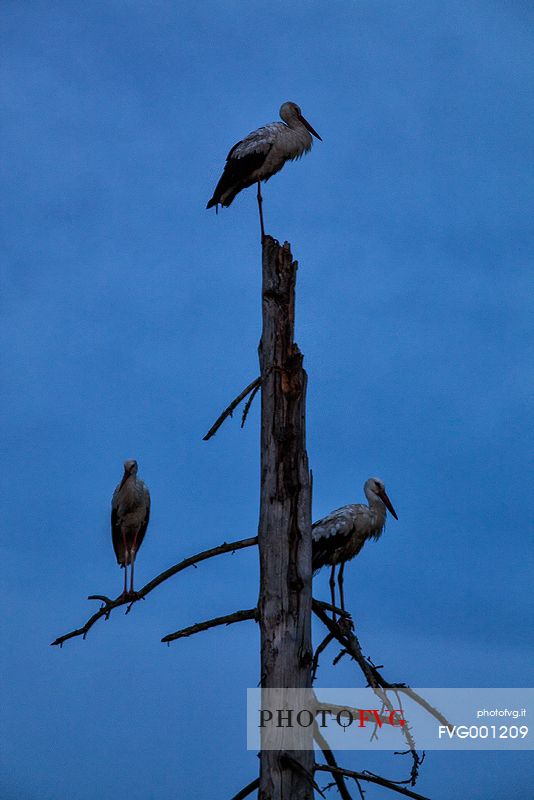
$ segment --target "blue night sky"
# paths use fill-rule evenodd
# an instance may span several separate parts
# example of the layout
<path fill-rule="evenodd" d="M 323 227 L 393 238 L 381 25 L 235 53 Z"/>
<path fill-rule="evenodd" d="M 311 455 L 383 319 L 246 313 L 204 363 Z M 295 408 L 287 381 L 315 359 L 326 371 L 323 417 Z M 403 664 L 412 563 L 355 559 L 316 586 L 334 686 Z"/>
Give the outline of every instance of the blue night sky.
<path fill-rule="evenodd" d="M 299 261 L 297 335 L 309 376 L 308 447 L 314 478 L 314 518 L 362 497 L 366 477 L 381 475 L 399 515 L 378 544 L 369 544 L 347 571 L 347 596 L 365 652 L 385 666 L 386 678 L 419 686 L 526 686 L 532 683 L 527 461 L 532 330 L 528 326 L 529 255 L 532 251 L 532 67 L 533 6 L 520 0 L 278 2 L 4 1 L 1 12 L 3 123 L 2 214 L 2 351 L 3 627 L 2 797 L 8 800 L 147 800 L 230 797 L 257 774 L 257 757 L 245 751 L 245 689 L 258 681 L 258 632 L 251 622 L 163 646 L 159 637 L 193 622 L 254 605 L 257 597 L 257 555 L 252 549 L 211 561 L 173 578 L 125 616 L 120 611 L 59 651 L 49 641 L 85 621 L 96 605 L 86 600 L 89 593 L 119 594 L 122 579 L 111 548 L 108 507 L 125 458 L 135 457 L 152 494 L 152 519 L 135 570 L 139 586 L 188 554 L 256 533 L 258 512 L 258 402 L 242 431 L 237 415 L 207 444 L 200 439 L 219 412 L 258 372 L 256 348 L 260 332 L 260 247 L 254 189 L 218 215 L 204 210 L 230 146 L 253 128 L 276 119 L 281 102 L 295 100 L 323 138 L 303 161 L 289 165 L 264 188 L 266 228 L 275 238 L 289 240 Z M 428 753 L 418 788 L 434 800 L 526 797 L 531 789 L 528 754 Z M 409 766 L 398 757 L 354 752 L 344 755 L 344 765 L 402 779 Z M 333 648 L 318 673 L 321 685 L 352 685 L 361 678 L 346 658 L 332 670 Z M 328 597 L 327 576 L 320 575 L 314 594 Z M 378 787 L 369 787 L 368 800 L 392 796 Z"/>

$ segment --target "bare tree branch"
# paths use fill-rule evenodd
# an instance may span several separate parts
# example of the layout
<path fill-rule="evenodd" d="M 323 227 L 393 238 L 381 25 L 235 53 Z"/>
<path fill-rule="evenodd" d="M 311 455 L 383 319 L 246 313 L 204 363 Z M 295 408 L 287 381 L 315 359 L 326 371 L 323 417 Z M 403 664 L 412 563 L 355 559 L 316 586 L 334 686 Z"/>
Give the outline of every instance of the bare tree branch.
<path fill-rule="evenodd" d="M 405 782 L 408 783 L 415 787 L 419 774 L 419 766 L 424 762 L 425 755 L 424 751 L 420 757 L 416 750 L 414 740 L 407 722 L 406 723 L 403 730 L 409 749 L 408 751 L 398 752 L 395 754 L 400 755 L 410 755 L 412 759 L 412 767 L 410 775 L 410 780 Z M 401 711 L 403 718 L 406 718 L 401 698 L 400 698 L 398 690 L 394 690 L 397 700 L 398 706 Z"/>
<path fill-rule="evenodd" d="M 259 787 L 259 778 L 256 778 L 246 786 L 239 792 L 230 799 L 233 800 L 243 800 L 247 797 L 255 790 Z"/>
<path fill-rule="evenodd" d="M 314 613 L 328 629 L 333 636 L 352 657 L 359 665 L 369 685 L 373 688 L 381 688 L 381 677 L 377 670 L 372 668 L 362 653 L 360 644 L 356 636 L 351 631 L 349 626 L 343 623 L 340 625 L 332 620 L 323 610 L 323 605 L 314 600 L 312 606 Z"/>
<path fill-rule="evenodd" d="M 112 610 L 120 605 L 123 605 L 128 601 L 122 600 L 112 601 L 106 605 L 101 607 L 99 611 L 92 615 L 82 627 L 74 630 L 55 639 L 51 644 L 53 646 L 58 645 L 62 647 L 64 642 L 71 638 L 81 636 L 85 639 L 89 630 L 99 619 L 103 617 L 107 620 Z"/>
<path fill-rule="evenodd" d="M 409 755 L 415 760 L 413 765 L 409 782 L 412 786 L 415 786 L 419 775 L 419 769 L 426 757 L 426 753 L 423 751 L 422 755 L 420 756 L 412 750 L 408 750 L 406 751 L 394 751 L 394 755 Z"/>
<path fill-rule="evenodd" d="M 334 666 L 338 664 L 345 655 L 350 655 L 346 649 L 342 649 L 333 660 L 332 665 L 333 663 Z"/>
<path fill-rule="evenodd" d="M 377 666 L 364 656 L 358 639 L 353 632 L 350 614 L 325 602 L 313 599 L 313 611 L 330 632 L 317 649 L 314 659 L 314 675 L 317 668 L 318 656 L 333 639 L 337 640 L 344 647 L 336 661 L 345 653 L 351 656 L 358 664 L 370 686 L 375 689 L 388 689 L 405 694 L 422 707 L 442 724 L 449 726 L 447 719 L 427 701 L 407 685 L 400 683 L 390 683 L 384 679 Z M 57 638 L 52 644 L 61 646 L 69 639 L 79 636 L 85 639 L 92 626 L 101 618 L 108 619 L 113 609 L 125 605 L 127 614 L 135 602 L 142 599 L 160 584 L 174 575 L 200 562 L 228 552 L 234 552 L 257 544 L 257 537 L 222 544 L 185 559 L 161 573 L 145 585 L 134 597 L 121 595 L 115 599 L 100 594 L 90 595 L 88 599 L 100 600 L 103 604 L 99 610 L 89 618 L 83 626 Z M 409 728 L 405 732 L 409 750 L 402 754 L 410 754 L 413 760 L 410 780 L 396 783 L 371 774 L 355 773 L 339 768 L 332 762 L 328 767 L 335 779 L 342 798 L 344 798 L 337 780 L 343 774 L 356 780 L 366 780 L 380 784 L 417 798 L 422 796 L 401 789 L 401 782 L 415 785 L 418 775 L 418 769 L 424 758 L 418 756 Z M 249 619 L 257 619 L 257 609 L 247 609 L 199 623 L 163 637 L 162 642 L 169 642 L 218 626 L 231 624 Z M 257 779 L 232 799 L 244 798 L 258 787 Z M 333 621 L 326 612 L 335 610 L 340 618 L 337 622 Z M 361 794 L 361 786 L 357 784 Z"/>
<path fill-rule="evenodd" d="M 206 441 L 213 437 L 228 416 L 232 416 L 234 410 L 250 392 L 257 391 L 261 383 L 261 377 L 258 377 L 248 385 L 230 404 L 220 415 L 208 432 L 202 439 Z M 244 421 L 243 423 L 241 427 L 243 427 Z"/>
<path fill-rule="evenodd" d="M 200 562 L 228 552 L 232 553 L 238 550 L 250 547 L 257 544 L 257 537 L 252 537 L 228 543 L 224 543 L 214 548 L 209 549 L 185 559 L 174 566 L 161 573 L 144 586 L 138 594 L 138 599 L 145 596 L 164 581 L 187 568 Z"/>
<path fill-rule="evenodd" d="M 330 642 L 334 639 L 334 635 L 330 631 L 323 640 L 318 646 L 315 651 L 313 658 L 312 667 L 312 685 L 315 680 L 318 668 L 319 662 L 319 658 L 320 654 L 324 651 Z"/>
<path fill-rule="evenodd" d="M 86 599 L 91 600 L 99 600 L 103 602 L 104 604 L 108 605 L 114 602 L 113 600 L 108 597 L 104 595 L 91 595 Z"/>
<path fill-rule="evenodd" d="M 103 595 L 91 595 L 88 599 L 98 599 L 103 601 L 104 605 L 81 627 L 59 637 L 50 644 L 54 646 L 62 646 L 64 642 L 74 637 L 81 636 L 85 639 L 88 632 L 97 621 L 102 618 L 108 619 L 113 609 L 127 604 L 129 609 L 134 602 L 145 598 L 147 594 L 163 582 L 179 572 L 204 560 L 229 552 L 234 552 L 257 544 L 257 536 L 251 538 L 225 543 L 185 559 L 161 573 L 145 585 L 134 597 L 121 595 L 113 601 Z"/>
<path fill-rule="evenodd" d="M 351 615 L 348 611 L 341 609 L 336 606 L 332 605 L 331 603 L 320 600 L 314 600 L 314 602 L 318 608 L 336 613 L 338 617 L 345 618 L 351 621 Z"/>
<path fill-rule="evenodd" d="M 328 765 L 336 769 L 338 768 L 338 766 L 334 755 L 326 740 L 321 733 L 316 721 L 314 721 L 314 738 L 321 749 Z M 346 785 L 344 776 L 336 772 L 332 773 L 341 798 L 344 800 L 352 800 L 352 797 Z"/>
<path fill-rule="evenodd" d="M 408 686 L 401 684 L 392 683 L 387 685 L 387 688 L 395 689 L 409 697 L 415 702 L 425 709 L 428 713 L 435 717 L 441 724 L 447 726 L 448 728 L 452 728 L 451 723 L 442 715 L 440 711 L 433 706 L 421 696 Z"/>
<path fill-rule="evenodd" d="M 414 792 L 387 779 L 367 772 L 358 772 L 342 768 L 330 766 L 329 764 L 324 765 L 320 764 L 315 764 L 315 770 L 329 772 L 333 775 L 336 774 L 352 778 L 356 781 L 364 781 L 377 784 L 403 795 L 417 800 L 429 800 L 429 798 Z"/>
<path fill-rule="evenodd" d="M 165 636 L 160 640 L 163 642 L 170 642 L 181 638 L 185 638 L 195 634 L 217 626 L 228 625 L 247 620 L 252 620 L 257 621 L 258 617 L 257 607 L 252 609 L 242 610 L 235 612 L 231 614 L 215 618 L 202 622 L 198 623 Z"/>
<path fill-rule="evenodd" d="M 259 383 L 255 386 L 250 395 L 245 405 L 242 416 L 241 424 L 241 428 L 243 428 L 245 424 L 247 417 L 254 399 L 257 393 L 261 387 L 262 379 L 260 379 Z"/>
<path fill-rule="evenodd" d="M 383 703 L 390 710 L 394 710 L 387 696 L 379 691 L 383 689 L 390 689 L 396 692 L 401 691 L 400 685 L 388 683 L 383 677 L 376 666 L 363 656 L 360 644 L 350 625 L 345 619 L 338 623 L 327 616 L 316 602 L 312 607 L 316 614 L 343 647 L 342 654 L 347 653 L 358 663 L 368 683 L 380 697 Z M 409 779 L 402 782 L 415 785 L 419 772 L 419 767 L 424 757 L 418 755 L 412 733 L 407 722 L 402 729 L 402 733 L 406 741 L 412 760 L 412 766 Z M 411 698 L 436 717 L 443 724 L 448 725 L 446 719 L 423 698 L 410 689 Z"/>
<path fill-rule="evenodd" d="M 321 602 L 313 600 L 313 611 L 347 652 L 358 664 L 371 688 L 396 690 L 405 694 L 422 707 L 442 724 L 446 726 L 451 726 L 446 718 L 435 708 L 411 688 L 401 683 L 389 683 L 382 675 L 377 667 L 369 662 L 364 656 L 359 642 L 355 634 L 343 621 L 336 623 L 324 612 Z"/>

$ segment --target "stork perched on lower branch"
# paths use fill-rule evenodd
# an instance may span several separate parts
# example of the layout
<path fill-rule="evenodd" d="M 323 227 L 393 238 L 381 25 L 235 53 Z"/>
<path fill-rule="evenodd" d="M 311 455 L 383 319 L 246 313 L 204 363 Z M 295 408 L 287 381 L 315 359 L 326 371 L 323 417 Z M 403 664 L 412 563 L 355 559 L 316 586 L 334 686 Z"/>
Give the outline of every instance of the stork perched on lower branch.
<path fill-rule="evenodd" d="M 124 473 L 120 484 L 116 487 L 112 500 L 111 522 L 113 546 L 118 564 L 124 568 L 124 596 L 129 596 L 135 597 L 134 588 L 134 566 L 136 554 L 140 547 L 146 532 L 149 520 L 150 508 L 150 494 L 144 482 L 137 477 L 138 465 L 135 460 L 126 460 L 124 464 Z M 131 565 L 130 591 L 127 590 L 127 565 Z"/>
<path fill-rule="evenodd" d="M 320 136 L 303 116 L 300 107 L 292 102 L 285 102 L 280 109 L 280 116 L 283 122 L 273 122 L 254 131 L 233 146 L 228 154 L 222 175 L 207 206 L 208 209 L 215 206 L 217 210 L 219 204 L 225 207 L 230 206 L 237 194 L 245 188 L 257 183 L 257 195 L 259 210 L 262 240 L 265 235 L 263 218 L 260 182 L 267 180 L 283 168 L 286 161 L 298 159 L 312 148 L 312 135 L 321 140 Z"/>
<path fill-rule="evenodd" d="M 331 565 L 330 586 L 333 606 L 335 607 L 335 569 L 339 564 L 338 579 L 341 610 L 344 610 L 343 572 L 345 563 L 355 557 L 368 539 L 378 540 L 383 532 L 386 520 L 386 508 L 396 520 L 397 515 L 386 492 L 383 481 L 378 478 L 369 478 L 364 485 L 364 492 L 369 504 L 352 504 L 341 507 L 312 525 L 312 565 L 314 572 L 326 565 Z"/>

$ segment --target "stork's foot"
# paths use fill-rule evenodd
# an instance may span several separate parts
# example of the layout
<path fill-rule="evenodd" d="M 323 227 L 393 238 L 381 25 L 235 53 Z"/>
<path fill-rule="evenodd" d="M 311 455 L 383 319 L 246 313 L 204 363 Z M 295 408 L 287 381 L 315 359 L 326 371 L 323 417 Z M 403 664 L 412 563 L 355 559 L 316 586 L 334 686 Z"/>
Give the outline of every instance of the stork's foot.
<path fill-rule="evenodd" d="M 351 616 L 346 612 L 347 616 L 340 617 L 337 624 L 340 629 L 342 633 L 348 633 L 354 631 L 354 623 Z"/>
<path fill-rule="evenodd" d="M 117 599 L 123 602 L 129 602 L 137 600 L 140 598 L 139 593 L 130 589 L 129 591 L 124 591 Z"/>

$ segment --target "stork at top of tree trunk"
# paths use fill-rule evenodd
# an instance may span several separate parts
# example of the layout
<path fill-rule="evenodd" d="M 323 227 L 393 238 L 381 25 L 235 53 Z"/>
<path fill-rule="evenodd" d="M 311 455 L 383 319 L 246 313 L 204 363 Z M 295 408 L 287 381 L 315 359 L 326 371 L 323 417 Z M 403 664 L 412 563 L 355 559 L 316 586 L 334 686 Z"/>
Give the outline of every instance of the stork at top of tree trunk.
<path fill-rule="evenodd" d="M 228 154 L 222 175 L 207 206 L 209 208 L 215 206 L 217 210 L 219 204 L 225 207 L 230 206 L 237 194 L 244 189 L 254 184 L 258 185 L 258 199 L 262 237 L 264 236 L 260 182 L 265 181 L 282 169 L 286 161 L 298 159 L 312 148 L 312 135 L 321 140 L 320 136 L 303 116 L 300 107 L 292 102 L 285 102 L 280 109 L 280 116 L 283 122 L 273 122 L 254 131 L 233 146 Z"/>
<path fill-rule="evenodd" d="M 124 595 L 135 597 L 134 586 L 134 567 L 136 555 L 142 543 L 148 526 L 150 511 L 150 493 L 144 482 L 137 477 L 138 465 L 135 460 L 126 460 L 124 464 L 124 472 L 121 482 L 116 488 L 112 498 L 111 522 L 113 546 L 118 563 L 124 570 Z M 130 591 L 127 590 L 127 568 L 129 564 L 131 568 Z"/>

